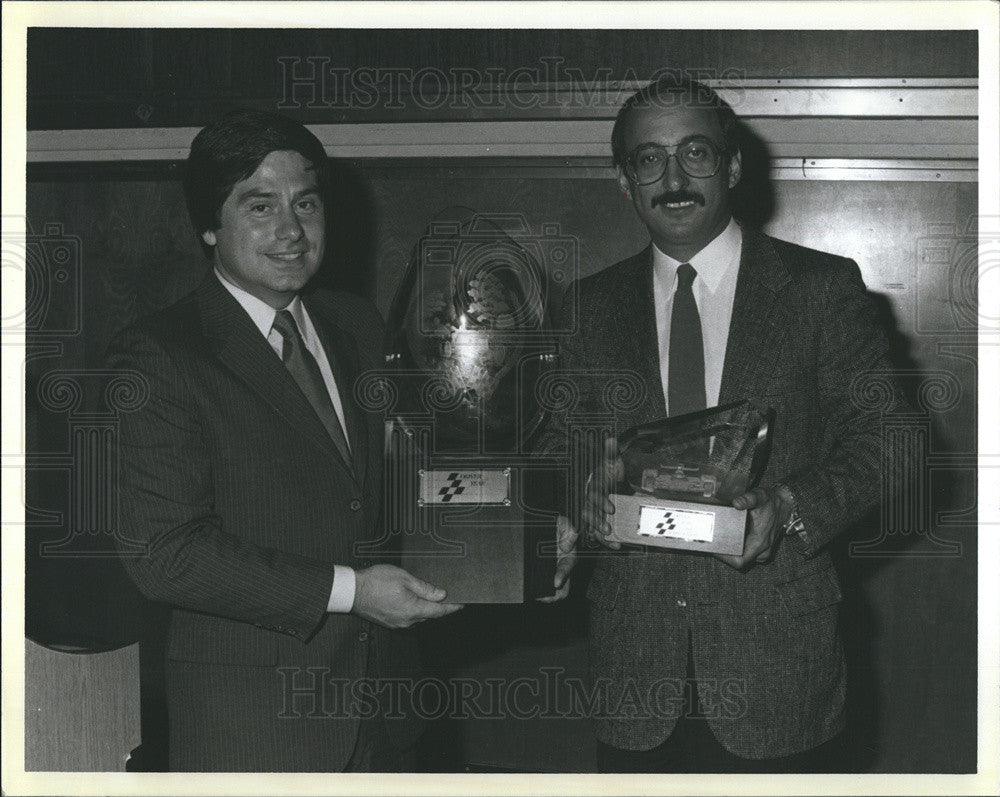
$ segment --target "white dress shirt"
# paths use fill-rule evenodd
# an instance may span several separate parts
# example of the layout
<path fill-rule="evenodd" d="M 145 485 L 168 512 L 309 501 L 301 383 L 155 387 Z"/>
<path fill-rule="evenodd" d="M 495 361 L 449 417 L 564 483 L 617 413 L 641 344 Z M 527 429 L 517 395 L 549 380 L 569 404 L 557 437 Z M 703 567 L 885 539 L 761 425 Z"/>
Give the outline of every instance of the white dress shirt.
<path fill-rule="evenodd" d="M 742 245 L 742 232 L 735 220 L 731 220 L 726 228 L 704 248 L 688 261 L 697 273 L 692 288 L 701 322 L 705 362 L 705 391 L 707 407 L 715 407 L 718 403 Z M 676 272 L 681 263 L 661 251 L 653 244 L 653 286 L 661 380 L 665 402 L 669 402 L 668 381 L 671 317 L 673 298 L 678 284 Z"/>
<path fill-rule="evenodd" d="M 350 448 L 343 406 L 330 364 L 315 328 L 300 298 L 296 295 L 286 308 L 291 314 L 307 349 L 317 362 L 326 387 Z M 280 333 L 272 328 L 277 311 L 265 302 L 226 279 L 216 268 L 214 272 L 222 284 L 240 304 L 280 359 L 282 355 L 284 341 Z M 354 605 L 356 578 L 353 568 L 334 564 L 334 580 L 326 611 L 343 613 L 350 612 Z"/>

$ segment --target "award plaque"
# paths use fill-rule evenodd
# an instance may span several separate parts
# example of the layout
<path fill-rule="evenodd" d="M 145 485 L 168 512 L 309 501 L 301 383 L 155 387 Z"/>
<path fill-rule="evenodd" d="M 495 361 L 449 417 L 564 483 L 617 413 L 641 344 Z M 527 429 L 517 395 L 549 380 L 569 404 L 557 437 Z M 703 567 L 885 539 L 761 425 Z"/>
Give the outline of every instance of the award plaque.
<path fill-rule="evenodd" d="M 742 555 L 748 512 L 731 507 L 733 498 L 755 486 L 768 460 L 771 411 L 764 412 L 744 401 L 631 428 L 619 439 L 619 454 L 624 464 L 624 483 L 628 490 L 609 496 L 614 505 L 612 538 L 619 542 L 701 552 Z"/>
<path fill-rule="evenodd" d="M 447 601 L 467 603 L 515 603 L 552 594 L 556 559 L 556 511 L 548 509 L 557 468 L 528 454 L 530 441 L 542 423 L 543 413 L 536 397 L 537 380 L 555 365 L 555 347 L 548 321 L 545 259 L 561 246 L 575 246 L 573 239 L 530 237 L 520 216 L 484 216 L 461 208 L 441 213 L 416 246 L 390 313 L 387 374 L 397 395 L 387 422 L 387 531 L 401 539 L 403 569 L 447 591 Z"/>

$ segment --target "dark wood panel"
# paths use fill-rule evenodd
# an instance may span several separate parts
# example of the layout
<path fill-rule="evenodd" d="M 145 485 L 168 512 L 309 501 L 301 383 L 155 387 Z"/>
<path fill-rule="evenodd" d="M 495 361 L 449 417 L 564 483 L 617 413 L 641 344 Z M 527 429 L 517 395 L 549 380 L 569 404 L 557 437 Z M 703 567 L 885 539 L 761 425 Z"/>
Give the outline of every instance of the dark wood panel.
<path fill-rule="evenodd" d="M 89 654 L 51 650 L 26 639 L 25 665 L 25 770 L 61 772 L 125 772 L 128 755 L 140 742 L 139 650 L 136 644 L 113 651 Z"/>
<path fill-rule="evenodd" d="M 306 59 L 317 58 L 320 70 L 440 70 L 451 81 L 467 80 L 511 86 L 515 84 L 648 79 L 659 69 L 690 69 L 709 77 L 976 77 L 978 47 L 974 31 L 587 30 L 356 30 L 84 29 L 32 28 L 28 37 L 28 129 L 197 126 L 233 105 L 278 109 L 286 92 L 284 58 L 299 59 L 300 76 L 313 68 Z M 326 80 L 328 104 L 318 109 L 298 108 L 291 111 L 310 123 L 349 120 L 361 107 L 337 100 L 337 79 Z M 398 107 L 382 108 L 386 119 L 398 116 Z M 465 71 L 469 77 L 461 78 L 452 71 Z"/>
<path fill-rule="evenodd" d="M 880 556 L 852 555 L 844 544 L 840 554 L 845 583 L 844 626 L 850 663 L 852 728 L 870 752 L 863 765 L 873 771 L 969 771 L 975 756 L 976 585 L 975 513 L 948 527 L 935 519 L 931 531 L 964 545 L 959 552 L 942 553 L 926 531 L 886 542 Z M 958 245 L 975 237 L 976 188 L 974 184 L 822 182 L 790 181 L 772 184 L 768 230 L 782 238 L 856 258 L 892 335 L 896 361 L 919 376 L 941 374 L 958 387 L 955 401 L 932 413 L 935 453 L 961 457 L 976 454 L 976 384 L 974 290 Z M 578 246 L 577 274 L 590 274 L 645 246 L 645 233 L 613 180 L 515 176 L 484 179 L 444 167 L 399 171 L 356 164 L 345 168 L 336 212 L 329 281 L 347 283 L 371 296 L 385 315 L 414 245 L 435 212 L 450 205 L 466 205 L 482 212 L 523 214 L 529 234 L 571 236 Z M 28 372 L 28 420 L 37 451 L 56 450 L 66 419 L 30 400 L 41 376 L 50 369 L 95 367 L 112 331 L 139 315 L 171 302 L 196 283 L 206 268 L 186 215 L 179 183 L 172 180 L 53 180 L 28 183 L 27 206 L 36 244 L 55 233 L 78 241 L 82 331 L 50 336 L 62 353 L 33 361 Z M 486 767 L 492 744 L 495 766 L 551 767 L 558 761 L 579 762 L 590 731 L 586 721 L 561 725 L 563 732 L 546 736 L 544 719 L 477 727 L 467 734 L 469 758 Z M 560 644 L 549 651 L 523 641 L 487 661 L 462 670 L 463 675 L 539 667 L 544 662 L 577 673 L 585 655 L 583 611 L 570 608 L 560 618 Z M 976 506 L 975 472 L 970 468 L 960 472 L 933 471 L 926 509 L 932 518 Z M 63 571 L 57 583 L 28 583 L 28 604 L 50 606 L 72 620 L 76 585 Z M 37 555 L 37 542 L 62 533 L 60 528 L 34 526 L 29 533 L 29 557 Z M 39 509 L 58 507 L 59 495 L 35 489 L 31 505 Z M 64 300 L 51 317 L 52 329 L 71 328 L 65 317 L 75 305 Z M 877 517 L 857 530 L 856 542 L 877 538 Z M 547 634 L 544 615 L 534 614 L 539 641 Z M 950 252 L 946 258 L 926 257 L 928 252 Z M 502 736 L 489 743 L 487 728 Z"/>

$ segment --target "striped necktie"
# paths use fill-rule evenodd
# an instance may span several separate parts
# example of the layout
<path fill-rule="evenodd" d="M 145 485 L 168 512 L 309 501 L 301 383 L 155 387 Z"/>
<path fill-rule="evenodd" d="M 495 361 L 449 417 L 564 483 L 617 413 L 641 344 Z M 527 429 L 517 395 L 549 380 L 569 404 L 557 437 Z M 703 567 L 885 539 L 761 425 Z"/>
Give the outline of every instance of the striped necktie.
<path fill-rule="evenodd" d="M 306 347 L 293 317 L 288 310 L 277 311 L 272 327 L 283 337 L 282 361 L 314 409 L 348 466 L 352 468 L 352 460 L 345 433 L 334 407 L 328 390 L 316 361 Z"/>

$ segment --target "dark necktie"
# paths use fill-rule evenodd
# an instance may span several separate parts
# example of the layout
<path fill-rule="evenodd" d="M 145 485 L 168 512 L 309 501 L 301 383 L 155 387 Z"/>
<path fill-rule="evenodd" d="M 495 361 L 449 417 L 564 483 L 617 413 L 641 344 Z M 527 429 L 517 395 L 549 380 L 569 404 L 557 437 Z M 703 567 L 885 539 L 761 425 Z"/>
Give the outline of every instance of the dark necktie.
<path fill-rule="evenodd" d="M 668 372 L 668 412 L 670 417 L 706 409 L 704 350 L 700 317 L 692 289 L 692 285 L 697 273 L 689 263 L 684 263 L 677 268 L 678 285 L 675 291 L 671 315 Z"/>
<path fill-rule="evenodd" d="M 306 348 L 293 317 L 288 310 L 277 311 L 272 327 L 283 337 L 282 360 L 296 382 L 311 404 L 347 464 L 351 467 L 351 457 L 345 434 L 332 402 L 327 388 L 316 360 Z"/>

